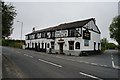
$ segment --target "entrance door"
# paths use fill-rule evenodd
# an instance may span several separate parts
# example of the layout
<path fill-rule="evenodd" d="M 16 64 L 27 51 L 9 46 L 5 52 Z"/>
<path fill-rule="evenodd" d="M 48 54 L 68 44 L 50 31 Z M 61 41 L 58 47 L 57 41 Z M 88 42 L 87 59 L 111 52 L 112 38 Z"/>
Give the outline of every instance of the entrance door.
<path fill-rule="evenodd" d="M 29 48 L 29 42 L 28 44 L 28 50 Z"/>
<path fill-rule="evenodd" d="M 35 43 L 35 50 L 37 50 L 37 43 Z"/>
<path fill-rule="evenodd" d="M 100 43 L 98 43 L 98 50 L 100 50 Z"/>
<path fill-rule="evenodd" d="M 59 53 L 62 54 L 63 54 L 63 43 L 59 43 Z"/>

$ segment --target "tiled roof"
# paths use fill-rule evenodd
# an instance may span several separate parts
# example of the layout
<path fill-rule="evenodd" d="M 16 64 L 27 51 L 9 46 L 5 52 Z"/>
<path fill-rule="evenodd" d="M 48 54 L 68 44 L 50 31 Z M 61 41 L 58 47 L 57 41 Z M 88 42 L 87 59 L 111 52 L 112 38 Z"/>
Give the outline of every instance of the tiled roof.
<path fill-rule="evenodd" d="M 29 34 L 31 34 L 41 32 L 53 31 L 56 30 L 67 29 L 71 28 L 82 27 L 90 21 L 93 20 L 94 21 L 96 19 L 93 18 L 88 19 L 79 21 L 77 21 L 68 23 L 60 24 L 60 25 L 48 28 L 35 31 Z M 28 33 L 27 35 L 29 35 Z"/>

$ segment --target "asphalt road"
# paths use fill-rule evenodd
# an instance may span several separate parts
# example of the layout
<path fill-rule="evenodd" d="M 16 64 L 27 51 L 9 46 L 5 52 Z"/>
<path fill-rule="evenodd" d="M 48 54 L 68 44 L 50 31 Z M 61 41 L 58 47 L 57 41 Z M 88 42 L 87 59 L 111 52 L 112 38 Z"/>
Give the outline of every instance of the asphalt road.
<path fill-rule="evenodd" d="M 23 78 L 84 78 L 104 80 L 106 78 L 118 79 L 119 77 L 119 68 L 114 67 L 117 66 L 119 67 L 119 66 L 116 62 L 120 61 L 119 60 L 115 58 L 119 56 L 114 56 L 118 54 L 119 53 L 113 50 L 112 51 L 108 50 L 106 54 L 102 55 L 80 57 L 70 56 L 56 55 L 44 53 L 28 50 L 17 49 L 13 48 L 3 47 L 2 50 L 2 54 L 3 54 L 16 65 L 19 69 L 20 70 L 24 73 L 25 77 Z M 113 66 L 112 62 L 111 53 L 113 56 L 114 64 L 115 66 Z M 113 54 L 114 53 L 116 54 Z M 104 62 L 101 62 L 102 61 Z"/>

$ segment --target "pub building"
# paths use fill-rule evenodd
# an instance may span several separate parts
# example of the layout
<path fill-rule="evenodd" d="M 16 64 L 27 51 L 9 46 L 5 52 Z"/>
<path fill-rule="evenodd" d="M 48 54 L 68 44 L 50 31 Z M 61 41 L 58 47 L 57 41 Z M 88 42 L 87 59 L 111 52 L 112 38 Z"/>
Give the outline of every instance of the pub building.
<path fill-rule="evenodd" d="M 70 55 L 75 55 L 79 56 L 85 53 L 87 53 L 91 54 L 91 52 L 97 52 L 101 50 L 100 37 L 100 35 L 101 33 L 96 24 L 96 22 L 95 18 L 89 18 L 91 19 L 87 19 L 79 21 L 78 21 L 67 23 L 61 24 L 57 26 L 51 27 L 44 29 L 35 31 L 35 29 L 30 33 L 26 35 L 26 41 L 25 39 L 26 45 L 26 49 L 30 49 L 43 52 L 50 53 L 54 53 Z"/>

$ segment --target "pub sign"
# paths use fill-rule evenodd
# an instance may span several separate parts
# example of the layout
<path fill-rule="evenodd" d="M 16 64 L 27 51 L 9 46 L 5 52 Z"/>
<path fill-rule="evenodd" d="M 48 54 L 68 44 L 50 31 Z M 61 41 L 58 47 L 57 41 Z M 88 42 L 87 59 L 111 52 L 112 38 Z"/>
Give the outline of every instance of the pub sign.
<path fill-rule="evenodd" d="M 90 32 L 86 29 L 87 30 L 83 30 L 83 39 L 90 40 L 90 36 L 91 36 Z"/>

